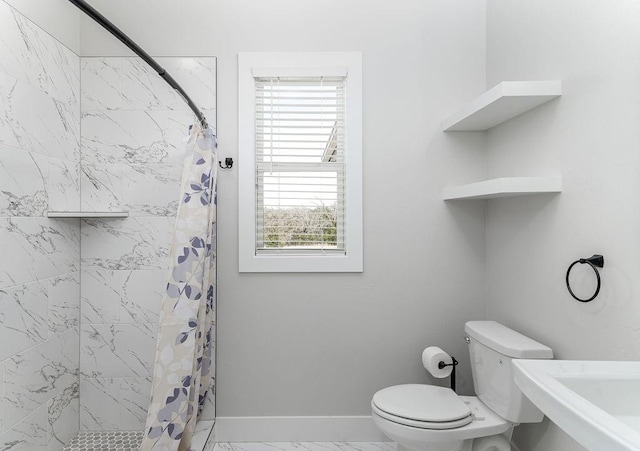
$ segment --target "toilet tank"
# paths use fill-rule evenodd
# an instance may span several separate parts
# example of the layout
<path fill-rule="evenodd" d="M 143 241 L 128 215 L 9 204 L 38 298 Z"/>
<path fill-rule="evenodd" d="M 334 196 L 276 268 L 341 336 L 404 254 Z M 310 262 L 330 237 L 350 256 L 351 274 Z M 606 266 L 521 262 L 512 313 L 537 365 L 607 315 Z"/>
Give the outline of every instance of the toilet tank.
<path fill-rule="evenodd" d="M 534 423 L 542 421 L 544 415 L 520 390 L 515 383 L 511 361 L 515 359 L 553 359 L 553 353 L 551 349 L 495 321 L 471 321 L 466 323 L 465 330 L 468 338 L 471 366 L 475 391 L 484 404 L 501 417 L 513 423 Z"/>

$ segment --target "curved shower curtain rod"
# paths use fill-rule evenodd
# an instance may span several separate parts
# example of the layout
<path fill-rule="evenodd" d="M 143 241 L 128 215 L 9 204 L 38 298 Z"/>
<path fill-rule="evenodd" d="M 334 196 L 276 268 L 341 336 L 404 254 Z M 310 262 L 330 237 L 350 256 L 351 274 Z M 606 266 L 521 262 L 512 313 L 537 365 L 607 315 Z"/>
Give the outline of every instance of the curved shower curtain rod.
<path fill-rule="evenodd" d="M 165 80 L 183 99 L 191 109 L 204 129 L 208 128 L 208 124 L 204 115 L 183 89 L 167 71 L 161 66 L 146 52 L 117 27 L 93 7 L 83 0 L 68 0 L 73 4 L 124 44 L 142 59 L 157 72 L 159 76 Z"/>

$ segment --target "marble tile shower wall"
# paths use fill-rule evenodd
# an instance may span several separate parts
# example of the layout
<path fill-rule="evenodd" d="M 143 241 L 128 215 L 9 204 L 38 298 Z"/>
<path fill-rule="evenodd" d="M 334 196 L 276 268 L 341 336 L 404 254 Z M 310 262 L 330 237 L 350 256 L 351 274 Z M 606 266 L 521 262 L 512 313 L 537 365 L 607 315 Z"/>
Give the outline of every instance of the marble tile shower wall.
<path fill-rule="evenodd" d="M 46 210 L 78 209 L 80 200 L 79 189 L 80 58 L 4 2 L 0 0 L 0 449 L 37 451 L 60 450 L 78 431 L 79 403 L 79 269 L 80 228 L 78 220 L 47 219 Z"/>
<path fill-rule="evenodd" d="M 81 225 L 82 283 L 81 291 L 80 400 L 80 426 L 82 430 L 141 430 L 144 426 L 150 388 L 159 310 L 168 264 L 167 258 L 175 220 L 188 126 L 193 122 L 193 115 L 180 97 L 138 58 L 82 58 L 81 179 L 82 205 L 85 210 L 129 211 L 128 219 L 84 220 Z M 198 106 L 202 108 L 211 124 L 216 124 L 216 58 L 157 58 L 158 62 L 182 85 Z M 213 400 L 207 408 L 207 417 L 213 416 Z"/>

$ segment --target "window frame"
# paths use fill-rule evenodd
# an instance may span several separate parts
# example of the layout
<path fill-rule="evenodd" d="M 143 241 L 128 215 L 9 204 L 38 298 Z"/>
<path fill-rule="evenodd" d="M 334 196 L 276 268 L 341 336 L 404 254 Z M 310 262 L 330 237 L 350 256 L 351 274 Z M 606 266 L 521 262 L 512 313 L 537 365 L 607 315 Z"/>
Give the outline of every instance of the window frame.
<path fill-rule="evenodd" d="M 362 57 L 360 52 L 323 52 L 319 53 L 280 52 L 238 53 L 238 74 L 239 214 L 239 272 L 363 272 L 362 170 Z M 256 254 L 256 200 L 255 115 L 255 77 L 296 76 L 325 76 L 346 75 L 345 84 L 345 125 L 345 205 L 345 254 L 335 254 L 330 253 L 304 255 L 276 254 Z"/>

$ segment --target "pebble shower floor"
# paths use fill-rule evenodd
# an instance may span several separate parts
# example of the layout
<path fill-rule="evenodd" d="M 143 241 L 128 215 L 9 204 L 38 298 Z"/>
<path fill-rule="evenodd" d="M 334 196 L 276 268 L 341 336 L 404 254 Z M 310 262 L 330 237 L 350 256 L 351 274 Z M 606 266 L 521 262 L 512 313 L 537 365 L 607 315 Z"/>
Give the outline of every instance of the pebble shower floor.
<path fill-rule="evenodd" d="M 81 431 L 70 443 L 63 448 L 63 451 L 137 451 L 143 438 L 143 431 Z"/>

